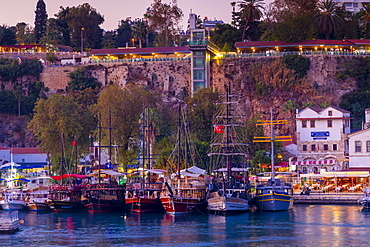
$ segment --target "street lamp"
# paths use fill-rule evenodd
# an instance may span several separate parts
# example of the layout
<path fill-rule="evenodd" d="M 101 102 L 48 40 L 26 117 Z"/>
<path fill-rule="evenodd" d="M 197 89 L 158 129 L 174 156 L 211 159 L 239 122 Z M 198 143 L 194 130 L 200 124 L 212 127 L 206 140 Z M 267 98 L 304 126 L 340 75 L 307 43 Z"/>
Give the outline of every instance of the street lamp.
<path fill-rule="evenodd" d="M 134 43 L 135 39 L 133 38 L 132 37 L 132 42 L 134 48 Z"/>
<path fill-rule="evenodd" d="M 83 42 L 83 34 L 84 28 L 81 28 L 81 53 L 82 55 L 84 51 Z"/>

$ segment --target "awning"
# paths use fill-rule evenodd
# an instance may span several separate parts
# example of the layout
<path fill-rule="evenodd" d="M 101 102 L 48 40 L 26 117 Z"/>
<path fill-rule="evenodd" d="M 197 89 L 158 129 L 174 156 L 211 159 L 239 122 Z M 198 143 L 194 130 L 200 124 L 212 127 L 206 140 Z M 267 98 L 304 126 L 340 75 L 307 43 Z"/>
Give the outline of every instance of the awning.
<path fill-rule="evenodd" d="M 181 172 L 186 171 L 186 172 L 190 172 L 192 173 L 205 175 L 206 173 L 206 171 L 196 166 L 193 166 L 185 170 L 181 170 Z"/>
<path fill-rule="evenodd" d="M 150 169 L 145 171 L 148 172 L 161 175 L 162 174 L 166 172 L 165 170 L 159 169 Z"/>
<path fill-rule="evenodd" d="M 52 179 L 57 180 L 61 180 L 65 178 L 72 177 L 79 179 L 87 178 L 86 177 L 86 175 L 70 174 L 62 174 L 64 175 L 56 176 L 50 176 Z"/>
<path fill-rule="evenodd" d="M 290 164 L 294 165 L 320 165 L 331 164 L 335 164 L 336 162 L 336 160 L 334 159 L 328 159 L 324 160 L 318 160 L 302 161 L 295 161 Z"/>
<path fill-rule="evenodd" d="M 248 168 L 244 168 L 232 167 L 231 171 L 234 172 L 248 172 Z M 227 170 L 227 168 L 220 168 L 216 170 L 213 171 L 216 172 L 226 172 Z"/>

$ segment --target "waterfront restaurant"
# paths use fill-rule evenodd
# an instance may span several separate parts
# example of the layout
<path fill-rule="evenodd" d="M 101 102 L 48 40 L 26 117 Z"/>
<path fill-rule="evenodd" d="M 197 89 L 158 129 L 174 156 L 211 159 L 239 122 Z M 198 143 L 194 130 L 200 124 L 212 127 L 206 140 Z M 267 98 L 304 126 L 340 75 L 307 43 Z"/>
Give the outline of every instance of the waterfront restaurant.
<path fill-rule="evenodd" d="M 355 39 L 333 40 L 323 40 L 317 39 L 315 40 L 308 40 L 297 42 L 292 42 L 290 43 L 282 41 L 258 41 L 236 42 L 235 47 L 238 53 L 260 53 L 295 52 L 301 52 L 308 55 L 312 53 L 323 53 L 332 52 L 333 54 L 337 53 L 346 52 L 370 52 L 370 39 Z"/>
<path fill-rule="evenodd" d="M 94 49 L 89 52 L 90 56 L 94 59 L 144 59 L 142 60 L 148 59 L 152 60 L 165 58 L 166 59 L 171 58 L 175 60 L 187 57 L 189 57 L 191 52 L 188 47 L 147 47 L 145 48 L 123 48 L 101 49 Z"/>
<path fill-rule="evenodd" d="M 323 171 L 319 174 L 309 173 L 311 174 L 300 174 L 300 186 L 308 185 L 311 190 L 319 190 L 323 192 L 362 192 L 363 189 L 368 187 L 370 183 L 370 175 L 369 171 L 335 171 L 327 172 Z"/>

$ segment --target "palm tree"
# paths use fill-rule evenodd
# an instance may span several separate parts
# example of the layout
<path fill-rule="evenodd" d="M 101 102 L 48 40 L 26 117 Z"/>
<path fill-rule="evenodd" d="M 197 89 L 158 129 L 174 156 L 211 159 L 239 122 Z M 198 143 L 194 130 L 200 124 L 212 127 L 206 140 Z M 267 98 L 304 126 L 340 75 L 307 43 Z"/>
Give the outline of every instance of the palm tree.
<path fill-rule="evenodd" d="M 339 9 L 336 2 L 333 0 L 321 0 L 323 1 L 319 2 L 317 8 L 318 8 L 318 12 L 314 17 L 314 21 L 316 24 L 317 30 L 325 35 L 326 39 L 329 39 L 329 35 L 337 30 L 341 25 L 343 21 L 341 17 L 337 14 Z"/>
<path fill-rule="evenodd" d="M 264 10 L 264 7 L 262 6 L 263 2 L 262 1 L 264 0 L 243 0 L 238 2 L 239 4 L 240 16 L 241 20 L 245 21 L 244 29 L 243 30 L 242 41 L 244 41 L 244 40 L 247 28 L 248 29 L 251 22 L 261 19 L 262 15 L 262 10 Z"/>
<path fill-rule="evenodd" d="M 147 28 L 145 23 L 142 21 L 136 21 L 132 27 L 132 35 L 134 39 L 139 41 L 139 48 L 142 48 L 142 40 L 145 39 L 146 35 Z"/>

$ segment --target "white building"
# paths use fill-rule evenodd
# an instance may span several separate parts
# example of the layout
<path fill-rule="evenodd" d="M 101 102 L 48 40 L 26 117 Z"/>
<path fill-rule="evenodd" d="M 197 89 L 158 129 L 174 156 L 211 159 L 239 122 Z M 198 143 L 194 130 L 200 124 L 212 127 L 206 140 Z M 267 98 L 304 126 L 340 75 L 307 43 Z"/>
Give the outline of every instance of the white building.
<path fill-rule="evenodd" d="M 365 109 L 365 120 L 364 129 L 355 132 L 348 135 L 349 141 L 349 164 L 350 168 L 370 168 L 370 109 Z"/>
<path fill-rule="evenodd" d="M 344 6 L 346 10 L 350 12 L 355 13 L 359 12 L 363 7 L 365 5 L 368 3 L 370 3 L 370 0 L 335 0 L 335 2 L 339 3 L 339 4 Z"/>
<path fill-rule="evenodd" d="M 297 165 L 297 170 L 306 173 L 319 173 L 324 170 L 329 171 L 347 168 L 348 164 L 348 143 L 347 138 L 350 131 L 350 112 L 339 108 L 331 106 L 323 109 L 321 108 L 308 107 L 296 113 L 297 143 L 297 160 L 290 165 Z"/>

